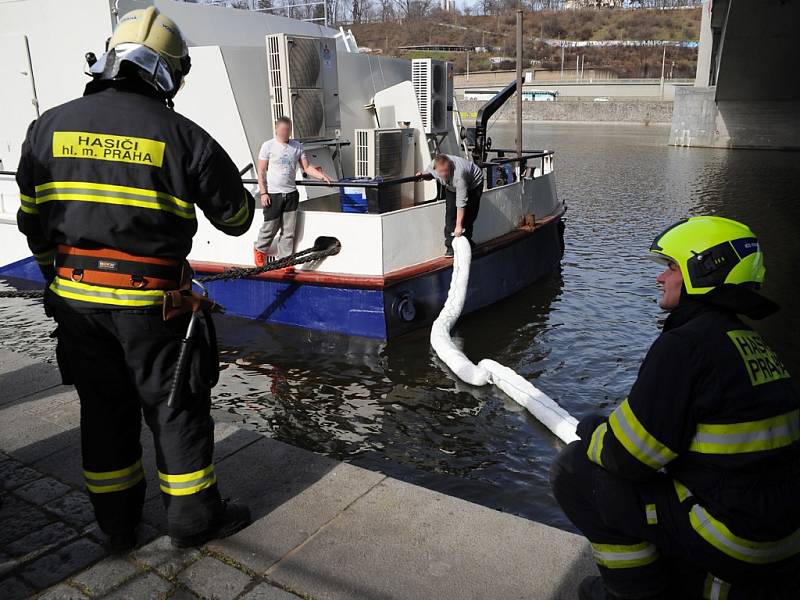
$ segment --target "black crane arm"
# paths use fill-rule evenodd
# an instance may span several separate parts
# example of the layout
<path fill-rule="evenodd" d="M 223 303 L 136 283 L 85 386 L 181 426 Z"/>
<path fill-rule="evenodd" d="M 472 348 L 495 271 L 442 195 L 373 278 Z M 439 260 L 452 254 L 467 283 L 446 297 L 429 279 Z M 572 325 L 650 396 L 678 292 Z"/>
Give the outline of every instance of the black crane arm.
<path fill-rule="evenodd" d="M 486 162 L 487 155 L 486 142 L 486 136 L 488 123 L 490 119 L 513 95 L 517 89 L 517 81 L 515 80 L 498 92 L 494 97 L 481 107 L 477 113 L 475 133 L 475 142 L 473 150 L 473 162 L 480 164 Z"/>

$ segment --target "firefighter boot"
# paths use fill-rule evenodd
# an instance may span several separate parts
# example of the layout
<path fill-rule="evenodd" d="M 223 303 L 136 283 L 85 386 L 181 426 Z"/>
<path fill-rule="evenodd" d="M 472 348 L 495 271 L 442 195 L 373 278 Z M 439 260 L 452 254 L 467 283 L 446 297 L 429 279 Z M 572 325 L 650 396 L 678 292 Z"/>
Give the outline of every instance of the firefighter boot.
<path fill-rule="evenodd" d="M 185 537 L 172 537 L 171 542 L 174 547 L 183 548 L 201 546 L 211 540 L 224 538 L 234 534 L 248 526 L 251 522 L 251 516 L 249 508 L 245 505 L 241 504 L 230 503 L 223 501 L 222 510 L 219 517 L 214 524 L 208 529 L 200 533 Z"/>
<path fill-rule="evenodd" d="M 119 555 L 124 554 L 135 548 L 137 541 L 137 536 L 136 531 L 132 530 L 124 533 L 113 534 L 108 537 L 107 546 L 109 552 L 114 555 Z"/>

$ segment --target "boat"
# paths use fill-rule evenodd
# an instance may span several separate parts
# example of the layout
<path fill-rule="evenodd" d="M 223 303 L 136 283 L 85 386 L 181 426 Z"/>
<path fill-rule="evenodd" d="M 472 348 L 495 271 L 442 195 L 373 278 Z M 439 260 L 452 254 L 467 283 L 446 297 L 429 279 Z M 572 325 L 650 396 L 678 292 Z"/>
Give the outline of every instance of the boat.
<path fill-rule="evenodd" d="M 309 160 L 337 178 L 332 187 L 297 175 L 301 198 L 295 249 L 311 248 L 320 237 L 339 240 L 339 253 L 297 267 L 294 272 L 272 271 L 207 284 L 209 293 L 231 315 L 308 329 L 385 340 L 431 324 L 446 300 L 453 260 L 443 256 L 444 204 L 435 183 L 414 178 L 439 152 L 468 157 L 484 168 L 486 182 L 473 238 L 476 244 L 465 314 L 488 307 L 558 270 L 563 252 L 565 204 L 557 198 L 553 151 L 493 148 L 486 134 L 488 120 L 516 92 L 518 82 L 511 82 L 480 109 L 474 128 L 462 123 L 453 94 L 452 64 L 430 59 L 406 60 L 361 52 L 351 32 L 282 16 L 169 0 L 24 0 L 0 4 L 0 82 L 5 92 L 0 117 L 0 277 L 20 287 L 42 286 L 41 276 L 15 223 L 20 196 L 12 175 L 28 123 L 43 111 L 80 95 L 87 79 L 80 58 L 90 51 L 100 55 L 119 15 L 151 4 L 178 23 L 189 42 L 193 69 L 175 102 L 176 110 L 198 123 L 214 136 L 242 169 L 243 181 L 255 192 L 254 164 L 261 142 L 272 136 L 272 121 L 283 113 L 294 119 L 294 137 L 303 140 Z M 221 235 L 198 211 L 198 230 L 189 259 L 198 276 L 216 275 L 236 266 L 252 266 L 252 246 L 262 219 L 258 214 L 248 235 L 236 238 Z"/>

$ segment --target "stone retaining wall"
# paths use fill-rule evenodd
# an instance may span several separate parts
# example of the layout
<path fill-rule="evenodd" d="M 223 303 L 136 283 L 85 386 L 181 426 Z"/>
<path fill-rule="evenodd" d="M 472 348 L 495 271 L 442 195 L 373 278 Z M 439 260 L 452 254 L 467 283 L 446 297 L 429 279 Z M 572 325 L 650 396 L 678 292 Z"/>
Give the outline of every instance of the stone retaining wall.
<path fill-rule="evenodd" d="M 603 102 L 559 100 L 551 102 L 523 102 L 523 120 L 528 121 L 600 122 L 617 122 L 646 124 L 655 123 L 670 123 L 672 118 L 673 101 L 611 101 Z M 471 119 L 485 102 L 460 100 L 458 106 L 463 118 Z M 509 121 L 515 120 L 515 104 L 512 98 L 493 118 Z"/>

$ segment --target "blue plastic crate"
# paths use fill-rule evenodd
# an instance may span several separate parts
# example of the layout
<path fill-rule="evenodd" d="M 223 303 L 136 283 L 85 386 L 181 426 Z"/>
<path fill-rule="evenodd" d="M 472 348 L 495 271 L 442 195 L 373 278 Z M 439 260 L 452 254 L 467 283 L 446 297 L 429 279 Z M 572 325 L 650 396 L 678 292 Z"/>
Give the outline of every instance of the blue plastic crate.
<path fill-rule="evenodd" d="M 345 186 L 339 188 L 340 202 L 342 212 L 351 213 L 368 213 L 369 206 L 366 188 L 354 186 L 352 187 Z M 345 182 L 368 182 L 373 180 L 370 178 L 363 178 L 350 177 L 339 180 Z"/>

